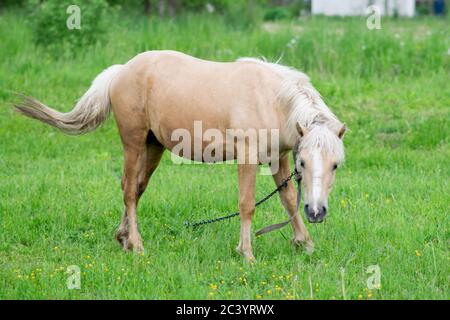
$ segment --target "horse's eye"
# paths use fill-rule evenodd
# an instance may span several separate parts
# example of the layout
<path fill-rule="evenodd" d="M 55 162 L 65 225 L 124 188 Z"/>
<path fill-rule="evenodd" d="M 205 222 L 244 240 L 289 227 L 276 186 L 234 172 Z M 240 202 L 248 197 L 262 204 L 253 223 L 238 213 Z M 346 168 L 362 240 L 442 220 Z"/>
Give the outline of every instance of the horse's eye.
<path fill-rule="evenodd" d="M 336 170 L 338 166 L 339 165 L 335 164 L 333 166 L 333 170 Z"/>
<path fill-rule="evenodd" d="M 301 161 L 300 164 L 303 169 L 305 165 L 304 161 Z"/>

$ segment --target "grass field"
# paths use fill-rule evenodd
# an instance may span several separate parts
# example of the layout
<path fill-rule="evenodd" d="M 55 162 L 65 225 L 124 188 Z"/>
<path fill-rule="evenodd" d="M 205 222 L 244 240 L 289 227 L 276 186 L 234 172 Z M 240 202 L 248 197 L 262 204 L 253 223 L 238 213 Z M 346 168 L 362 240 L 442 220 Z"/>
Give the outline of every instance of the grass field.
<path fill-rule="evenodd" d="M 175 21 L 140 17 L 115 19 L 103 43 L 72 52 L 62 48 L 58 54 L 34 43 L 32 25 L 20 12 L 2 12 L 0 20 L 0 299 L 115 299 L 119 298 L 166 299 L 450 299 L 449 213 L 450 143 L 450 34 L 448 19 L 382 20 L 382 30 L 368 31 L 364 19 L 345 19 L 306 18 L 298 21 L 267 24 L 246 28 L 233 28 L 220 16 L 186 15 Z M 62 135 L 54 129 L 15 114 L 8 104 L 12 98 L 7 89 L 25 92 L 60 110 L 70 110 L 98 73 L 109 65 L 125 62 L 139 52 L 153 49 L 174 49 L 203 58 L 230 61 L 242 56 L 264 56 L 307 72 L 329 106 L 350 127 L 346 137 L 346 164 L 338 171 L 336 184 L 330 198 L 328 221 L 322 225 L 307 225 L 317 248 L 311 256 L 290 246 L 291 230 L 287 228 L 253 240 L 257 264 L 247 265 L 235 251 L 239 236 L 239 220 L 235 219 L 195 230 L 185 229 L 183 221 L 214 217 L 237 210 L 238 201 L 236 166 L 232 165 L 173 165 L 167 153 L 140 203 L 139 212 L 140 226 L 146 252 L 143 256 L 124 253 L 114 239 L 123 206 L 120 183 L 123 159 L 121 143 L 113 120 L 92 134 L 75 138 Z M 280 200 L 275 198 L 257 209 L 253 230 L 286 219 Z M 66 268 L 75 264 L 81 268 L 81 290 L 68 290 Z M 381 289 L 368 289 L 366 282 L 370 275 L 366 270 L 370 265 L 378 265 L 381 271 Z M 261 197 L 274 187 L 270 176 L 258 176 L 257 197 Z"/>

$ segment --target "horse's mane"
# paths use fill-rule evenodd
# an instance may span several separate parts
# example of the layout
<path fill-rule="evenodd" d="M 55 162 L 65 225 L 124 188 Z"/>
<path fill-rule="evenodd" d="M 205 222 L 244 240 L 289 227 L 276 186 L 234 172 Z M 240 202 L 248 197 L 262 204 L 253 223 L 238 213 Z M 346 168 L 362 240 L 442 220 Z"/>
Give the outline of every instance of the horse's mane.
<path fill-rule="evenodd" d="M 307 147 L 315 146 L 328 151 L 334 153 L 338 159 L 343 159 L 344 155 L 343 151 L 342 142 L 333 131 L 337 133 L 343 125 L 326 105 L 318 91 L 312 85 L 308 76 L 298 70 L 276 63 L 271 63 L 255 58 L 242 58 L 237 61 L 245 61 L 263 64 L 270 68 L 282 77 L 283 81 L 278 96 L 282 106 L 287 114 L 287 120 L 284 128 L 290 144 L 294 145 L 298 135 L 296 127 L 297 121 L 303 127 L 309 129 L 308 139 L 303 139 L 302 146 Z"/>
<path fill-rule="evenodd" d="M 316 148 L 320 150 L 325 150 L 329 154 L 333 155 L 338 163 L 342 162 L 345 156 L 344 151 L 343 141 L 332 131 L 326 126 L 322 125 L 314 125 L 301 141 L 301 148 L 312 150 Z"/>

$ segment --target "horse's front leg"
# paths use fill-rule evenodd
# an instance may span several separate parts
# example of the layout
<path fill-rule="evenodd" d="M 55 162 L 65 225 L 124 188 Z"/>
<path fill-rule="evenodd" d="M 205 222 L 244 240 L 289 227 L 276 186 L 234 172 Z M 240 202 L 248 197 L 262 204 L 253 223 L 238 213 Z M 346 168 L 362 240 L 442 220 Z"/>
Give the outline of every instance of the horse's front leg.
<path fill-rule="evenodd" d="M 296 210 L 297 194 L 294 187 L 293 183 L 289 180 L 287 188 L 282 189 L 279 193 L 283 205 L 291 218 L 292 216 L 292 224 L 294 232 L 293 244 L 297 246 L 304 246 L 307 252 L 311 254 L 314 249 L 313 242 L 305 225 L 300 215 Z M 279 170 L 275 173 L 273 175 L 274 180 L 277 185 L 281 185 L 284 179 L 286 179 L 290 174 L 289 157 L 286 155 L 280 159 Z"/>
<path fill-rule="evenodd" d="M 241 223 L 239 246 L 236 248 L 238 252 L 242 254 L 249 263 L 255 260 L 252 250 L 251 241 L 251 224 L 255 209 L 255 186 L 257 169 L 257 165 L 241 164 L 238 167 L 239 193 L 239 204 Z"/>

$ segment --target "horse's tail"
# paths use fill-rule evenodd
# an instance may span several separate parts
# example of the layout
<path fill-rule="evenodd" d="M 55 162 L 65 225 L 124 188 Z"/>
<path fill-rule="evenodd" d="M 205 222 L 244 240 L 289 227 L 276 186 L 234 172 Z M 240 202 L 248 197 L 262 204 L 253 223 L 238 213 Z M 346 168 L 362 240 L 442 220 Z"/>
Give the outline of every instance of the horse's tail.
<path fill-rule="evenodd" d="M 59 129 L 66 134 L 75 135 L 83 134 L 94 130 L 102 124 L 107 118 L 111 109 L 109 93 L 109 89 L 111 82 L 116 74 L 121 69 L 122 65 L 113 65 L 105 70 L 96 77 L 91 86 L 83 96 L 79 100 L 75 106 L 70 112 L 64 113 L 59 112 L 45 105 L 34 98 L 22 95 L 22 101 L 14 105 L 17 111 L 29 117 L 36 119 L 53 126 Z"/>

